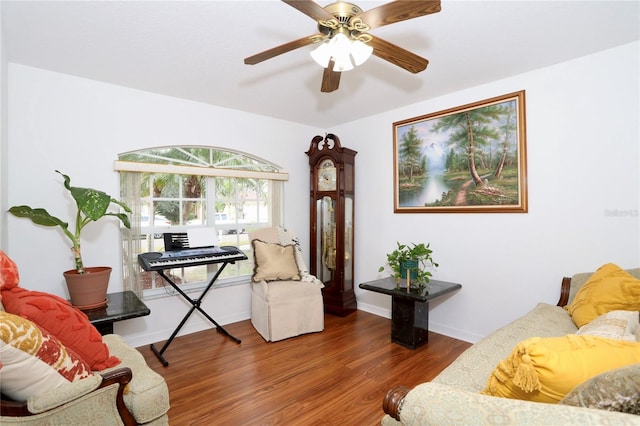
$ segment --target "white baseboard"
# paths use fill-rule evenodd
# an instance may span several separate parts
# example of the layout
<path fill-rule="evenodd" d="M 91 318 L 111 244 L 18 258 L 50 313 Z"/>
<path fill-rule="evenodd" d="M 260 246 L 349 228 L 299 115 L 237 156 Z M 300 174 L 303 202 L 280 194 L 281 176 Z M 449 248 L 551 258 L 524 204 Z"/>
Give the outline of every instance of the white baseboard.
<path fill-rule="evenodd" d="M 357 305 L 358 310 L 361 310 L 384 318 L 391 319 L 391 310 L 374 305 L 367 304 L 359 301 L 358 300 Z"/>
<path fill-rule="evenodd" d="M 433 332 L 467 342 L 472 343 L 476 343 L 482 336 L 462 330 L 454 328 L 429 320 L 429 330 Z"/>
<path fill-rule="evenodd" d="M 450 337 L 472 343 L 477 342 L 482 336 L 462 330 L 444 325 L 430 320 L 429 323 L 429 330 Z M 358 309 L 384 318 L 391 319 L 391 310 L 374 305 L 366 304 L 358 301 Z"/>
<path fill-rule="evenodd" d="M 153 343 L 164 342 L 168 339 L 175 329 L 176 328 L 160 330 L 153 333 L 136 333 L 132 334 L 128 333 L 123 337 L 127 343 L 134 347 L 141 347 L 149 345 Z M 454 328 L 436 322 L 430 321 L 428 330 L 457 339 L 473 343 L 477 342 L 482 336 L 467 331 Z M 194 321 L 185 325 L 180 331 L 177 336 L 182 336 L 205 330 L 214 328 L 212 324 L 207 321 Z M 391 313 L 390 309 L 382 308 L 376 305 L 374 305 L 358 302 L 358 310 L 370 313 L 387 319 L 391 319 Z M 250 312 L 246 311 L 215 320 L 222 325 L 229 324 L 250 319 Z M 156 349 L 163 347 L 156 345 Z M 118 333 L 116 322 L 116 333 Z"/>
<path fill-rule="evenodd" d="M 165 341 L 167 341 L 178 325 L 179 321 L 174 328 L 155 331 L 154 333 L 128 333 L 122 336 L 128 344 L 136 348 L 149 345 L 155 343 L 162 342 L 162 345 L 154 345 L 160 350 Z M 189 321 L 180 331 L 176 337 L 182 336 L 209 329 L 216 328 L 208 321 L 203 319 L 202 321 Z M 246 312 L 238 313 L 220 318 L 216 318 L 216 322 L 223 326 L 229 324 L 250 319 L 250 312 Z M 119 334 L 117 328 L 118 324 L 116 322 L 114 333 Z M 220 335 L 221 339 L 225 336 Z"/>

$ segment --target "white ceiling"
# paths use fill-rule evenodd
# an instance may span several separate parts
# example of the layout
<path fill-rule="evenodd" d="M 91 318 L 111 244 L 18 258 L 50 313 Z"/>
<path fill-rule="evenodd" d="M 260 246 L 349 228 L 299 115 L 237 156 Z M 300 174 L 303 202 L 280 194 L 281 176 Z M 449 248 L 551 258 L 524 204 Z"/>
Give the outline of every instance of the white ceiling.
<path fill-rule="evenodd" d="M 585 55 L 640 39 L 640 4 L 639 0 L 617 1 L 442 1 L 442 12 L 374 29 L 371 33 L 428 59 L 430 63 L 426 70 L 415 75 L 373 56 L 363 65 L 343 74 L 339 90 L 332 93 L 320 93 L 322 70 L 309 56 L 310 45 L 252 66 L 243 64 L 243 58 L 316 32 L 316 21 L 279 1 L 19 1 L 1 0 L 3 39 L 9 61 L 68 74 L 325 128 L 438 96 Z M 387 2 L 383 1 L 353 1 L 365 10 Z M 318 1 L 323 7 L 331 1 Z"/>

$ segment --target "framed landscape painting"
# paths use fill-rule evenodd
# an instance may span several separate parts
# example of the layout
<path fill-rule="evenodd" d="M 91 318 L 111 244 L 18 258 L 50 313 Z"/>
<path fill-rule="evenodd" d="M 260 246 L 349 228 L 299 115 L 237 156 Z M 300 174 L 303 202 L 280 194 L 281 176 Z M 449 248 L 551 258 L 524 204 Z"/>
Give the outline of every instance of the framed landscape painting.
<path fill-rule="evenodd" d="M 526 136 L 525 127 L 525 91 L 509 94 L 426 115 L 393 123 L 394 139 L 394 213 L 474 213 L 527 212 Z"/>

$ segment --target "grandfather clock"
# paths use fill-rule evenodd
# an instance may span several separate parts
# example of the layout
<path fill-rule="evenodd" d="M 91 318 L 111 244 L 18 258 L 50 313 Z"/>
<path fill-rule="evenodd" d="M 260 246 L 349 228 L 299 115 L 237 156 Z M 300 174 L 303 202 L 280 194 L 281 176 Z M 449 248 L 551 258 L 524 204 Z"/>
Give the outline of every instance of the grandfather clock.
<path fill-rule="evenodd" d="M 354 232 L 354 159 L 357 152 L 341 146 L 339 138 L 331 133 L 324 136 L 315 136 L 307 153 L 310 166 L 310 231 L 311 251 L 310 266 L 311 272 L 324 283 L 323 295 L 325 311 L 342 316 L 345 316 L 356 310 L 356 299 L 354 289 L 354 266 L 353 262 Z"/>

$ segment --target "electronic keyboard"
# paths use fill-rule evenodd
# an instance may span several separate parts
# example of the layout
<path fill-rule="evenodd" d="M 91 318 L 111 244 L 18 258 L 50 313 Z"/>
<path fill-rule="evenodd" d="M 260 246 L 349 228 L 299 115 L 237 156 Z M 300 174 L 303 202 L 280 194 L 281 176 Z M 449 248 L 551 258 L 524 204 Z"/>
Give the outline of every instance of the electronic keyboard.
<path fill-rule="evenodd" d="M 149 252 L 138 255 L 138 260 L 141 267 L 146 271 L 159 271 L 167 269 L 187 267 L 224 262 L 231 263 L 242 260 L 249 259 L 241 250 L 234 246 L 210 246 L 208 247 L 187 248 L 183 249 L 161 252 Z"/>

